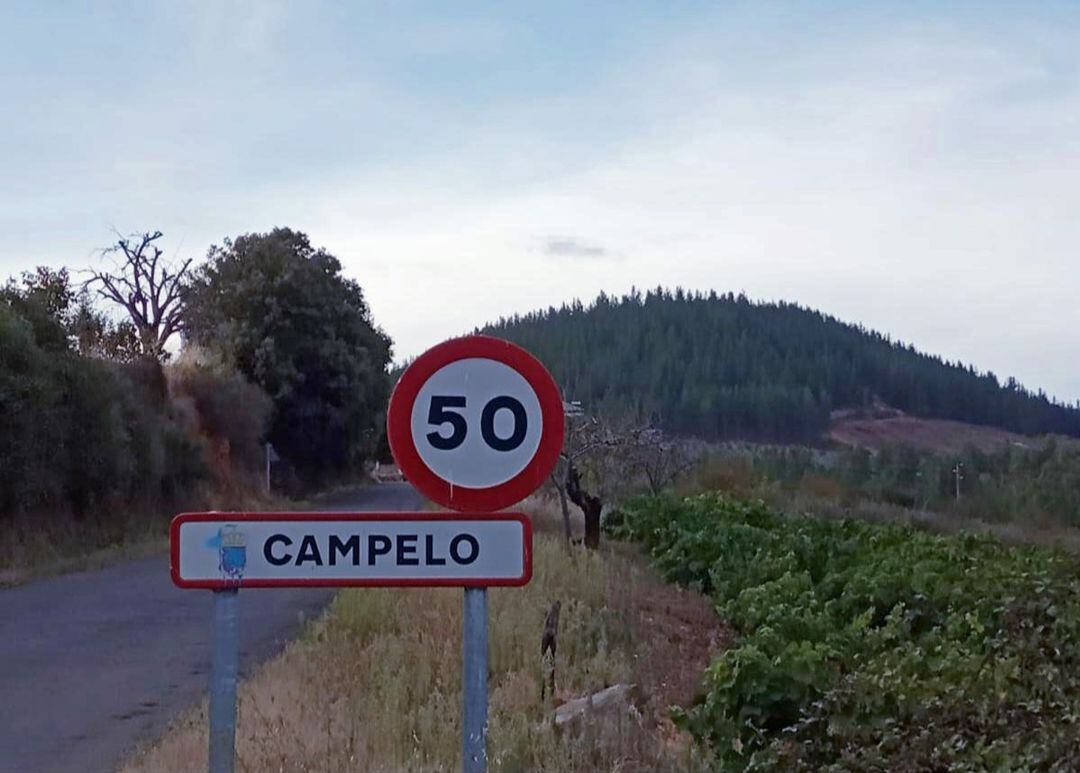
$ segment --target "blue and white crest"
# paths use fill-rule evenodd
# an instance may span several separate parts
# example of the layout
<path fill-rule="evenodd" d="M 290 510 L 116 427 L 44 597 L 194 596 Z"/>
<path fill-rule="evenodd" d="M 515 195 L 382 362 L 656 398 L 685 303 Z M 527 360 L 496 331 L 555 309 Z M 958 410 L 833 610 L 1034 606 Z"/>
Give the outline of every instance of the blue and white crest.
<path fill-rule="evenodd" d="M 246 537 L 235 524 L 229 524 L 221 527 L 219 531 L 219 568 L 223 576 L 232 580 L 241 580 L 246 564 Z"/>

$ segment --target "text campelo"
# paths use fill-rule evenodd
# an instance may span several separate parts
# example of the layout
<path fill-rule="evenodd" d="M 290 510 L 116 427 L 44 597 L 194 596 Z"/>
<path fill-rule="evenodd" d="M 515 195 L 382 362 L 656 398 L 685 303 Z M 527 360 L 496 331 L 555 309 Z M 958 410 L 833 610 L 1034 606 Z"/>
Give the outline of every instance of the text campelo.
<path fill-rule="evenodd" d="M 357 566 L 363 563 L 369 566 L 444 566 L 449 563 L 464 566 L 472 564 L 479 557 L 480 543 L 476 537 L 467 533 L 459 533 L 448 540 L 429 534 L 376 534 L 328 535 L 321 544 L 319 538 L 312 534 L 305 535 L 297 541 L 287 535 L 278 533 L 268 537 L 263 544 L 263 555 L 268 563 L 275 566 L 295 565 L 334 566 L 339 564 Z"/>

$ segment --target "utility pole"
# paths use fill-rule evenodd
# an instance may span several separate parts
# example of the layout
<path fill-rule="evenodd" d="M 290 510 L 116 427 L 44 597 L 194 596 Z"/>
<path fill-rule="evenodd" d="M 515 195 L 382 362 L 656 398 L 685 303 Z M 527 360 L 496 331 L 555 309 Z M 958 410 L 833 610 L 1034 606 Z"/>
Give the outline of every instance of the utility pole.
<path fill-rule="evenodd" d="M 271 464 L 281 460 L 270 442 L 265 442 L 265 487 L 268 494 L 271 490 Z"/>
<path fill-rule="evenodd" d="M 955 477 L 955 497 L 956 501 L 959 501 L 961 496 L 961 482 L 963 478 L 963 463 L 958 461 L 952 471 Z"/>

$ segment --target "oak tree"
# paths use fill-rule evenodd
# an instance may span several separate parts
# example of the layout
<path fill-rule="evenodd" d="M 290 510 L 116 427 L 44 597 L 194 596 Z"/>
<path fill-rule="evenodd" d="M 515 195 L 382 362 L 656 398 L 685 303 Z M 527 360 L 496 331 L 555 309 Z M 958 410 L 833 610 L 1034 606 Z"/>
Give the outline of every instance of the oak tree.
<path fill-rule="evenodd" d="M 374 323 L 359 284 L 343 276 L 341 262 L 324 249 L 313 247 L 306 234 L 280 227 L 268 233 L 244 235 L 210 248 L 207 262 L 194 273 L 186 296 L 185 336 L 193 342 L 220 355 L 273 398 L 274 410 L 269 439 L 305 485 L 316 485 L 357 470 L 362 461 L 374 451 L 380 435 L 389 387 L 386 371 L 392 342 Z"/>

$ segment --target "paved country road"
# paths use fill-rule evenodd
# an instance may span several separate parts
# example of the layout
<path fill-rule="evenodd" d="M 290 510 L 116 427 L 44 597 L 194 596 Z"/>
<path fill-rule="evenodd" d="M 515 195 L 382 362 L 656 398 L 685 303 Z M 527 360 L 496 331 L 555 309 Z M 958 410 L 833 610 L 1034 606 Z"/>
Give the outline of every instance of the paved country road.
<path fill-rule="evenodd" d="M 86 773 L 115 770 L 137 744 L 157 738 L 178 714 L 196 704 L 205 693 L 209 671 L 212 604 L 211 592 L 175 589 L 169 578 L 167 555 L 120 564 L 99 571 L 71 574 L 0 591 L 0 770 L 22 773 Z M 298 631 L 303 621 L 319 613 L 334 593 L 323 589 L 242 590 L 240 612 L 242 674 L 279 651 Z M 339 494 L 320 501 L 319 510 L 403 510 L 419 508 L 421 497 L 406 483 L 388 483 Z"/>

